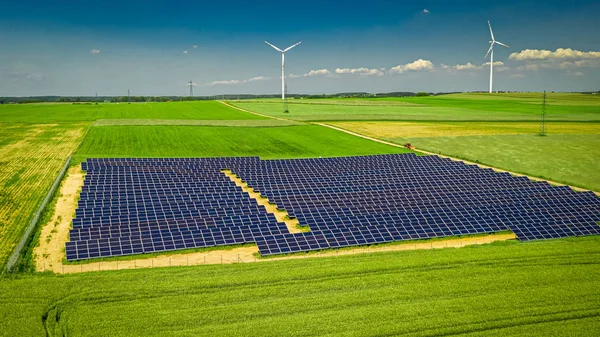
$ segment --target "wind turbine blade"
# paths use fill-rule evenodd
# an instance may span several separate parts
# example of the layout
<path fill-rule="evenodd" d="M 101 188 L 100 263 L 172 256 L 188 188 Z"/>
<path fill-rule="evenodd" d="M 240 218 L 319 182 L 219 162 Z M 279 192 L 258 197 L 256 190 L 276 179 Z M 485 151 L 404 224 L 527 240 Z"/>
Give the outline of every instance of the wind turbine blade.
<path fill-rule="evenodd" d="M 302 43 L 302 41 L 299 42 L 289 47 L 284 50 L 283 51 L 283 52 L 287 52 L 289 50 Z"/>
<path fill-rule="evenodd" d="M 496 41 L 494 41 L 495 43 L 503 46 L 509 48 L 509 46 L 500 42 Z"/>
<path fill-rule="evenodd" d="M 489 27 L 492 40 L 492 41 L 496 41 L 495 40 L 492 29 L 489 19 L 488 21 L 488 25 Z"/>
<path fill-rule="evenodd" d="M 484 57 L 484 61 L 492 50 L 493 48 L 493 42 L 492 44 L 491 42 L 490 47 Z"/>
<path fill-rule="evenodd" d="M 277 47 L 266 41 L 264 42 L 276 50 L 280 52 L 284 52 L 282 50 Z"/>

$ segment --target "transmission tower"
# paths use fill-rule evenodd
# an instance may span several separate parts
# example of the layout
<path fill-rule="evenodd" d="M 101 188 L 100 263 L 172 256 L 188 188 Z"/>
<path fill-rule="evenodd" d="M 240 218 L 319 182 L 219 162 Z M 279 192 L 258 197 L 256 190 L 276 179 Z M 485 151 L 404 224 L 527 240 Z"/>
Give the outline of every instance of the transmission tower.
<path fill-rule="evenodd" d="M 130 91 L 128 88 L 128 98 L 127 99 L 129 105 L 130 103 Z"/>
<path fill-rule="evenodd" d="M 194 96 L 193 91 L 193 87 L 194 85 L 191 79 L 188 83 L 188 84 L 190 91 L 190 97 L 193 97 Z"/>
<path fill-rule="evenodd" d="M 546 114 L 546 91 L 544 91 L 543 96 L 542 109 L 541 120 L 540 131 L 539 135 L 542 136 L 546 136 L 546 128 L 545 124 Z"/>
<path fill-rule="evenodd" d="M 287 84 L 285 84 L 284 89 L 284 94 L 285 92 L 283 103 L 283 112 L 285 113 L 289 113 L 288 106 L 287 97 L 288 89 Z"/>

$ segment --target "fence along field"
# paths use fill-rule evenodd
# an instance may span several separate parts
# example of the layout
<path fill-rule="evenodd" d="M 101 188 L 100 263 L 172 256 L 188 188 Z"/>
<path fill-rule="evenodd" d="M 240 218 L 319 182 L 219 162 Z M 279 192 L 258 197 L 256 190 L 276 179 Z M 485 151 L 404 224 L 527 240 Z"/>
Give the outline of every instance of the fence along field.
<path fill-rule="evenodd" d="M 283 336 L 296 335 L 391 336 L 401 335 L 424 336 L 463 334 L 508 336 L 513 335 L 562 335 L 595 336 L 598 332 L 600 300 L 597 291 L 597 281 L 600 276 L 600 237 L 584 237 L 524 243 L 506 242 L 465 248 L 360 254 L 313 259 L 301 259 L 260 263 L 128 270 L 64 275 L 36 274 L 0 282 L 0 299 L 1 335 L 12 336 L 58 335 L 97 336 L 166 336 L 180 334 L 194 336 Z"/>
<path fill-rule="evenodd" d="M 70 124 L 34 124 L 0 123 L 0 182 L 1 186 L 0 201 L 0 266 L 4 267 L 10 254 L 22 235 L 29 222 L 70 153 L 76 149 L 87 127 L 88 123 Z"/>

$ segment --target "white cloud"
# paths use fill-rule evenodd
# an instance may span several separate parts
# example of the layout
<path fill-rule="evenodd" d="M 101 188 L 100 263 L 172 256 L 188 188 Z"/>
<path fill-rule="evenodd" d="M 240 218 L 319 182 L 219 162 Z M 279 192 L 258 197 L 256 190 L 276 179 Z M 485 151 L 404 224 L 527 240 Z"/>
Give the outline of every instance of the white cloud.
<path fill-rule="evenodd" d="M 198 45 L 193 45 L 193 48 L 196 49 L 198 48 Z"/>
<path fill-rule="evenodd" d="M 480 70 L 486 68 L 490 65 L 490 61 L 480 65 L 472 64 L 471 62 L 467 62 L 467 64 L 457 64 L 454 66 L 449 66 L 442 64 L 440 69 L 444 69 L 454 71 L 471 71 Z M 494 61 L 494 67 L 495 71 L 505 71 L 510 69 L 505 66 L 502 61 Z"/>
<path fill-rule="evenodd" d="M 458 64 L 452 67 L 452 69 L 459 70 L 469 70 L 482 69 L 482 66 L 477 66 L 469 62 L 466 64 L 462 65 Z"/>
<path fill-rule="evenodd" d="M 101 53 L 101 50 L 97 49 L 93 49 L 89 52 L 92 54 L 97 54 Z"/>
<path fill-rule="evenodd" d="M 287 77 L 291 78 L 295 78 L 302 77 L 302 75 L 298 75 L 293 73 L 290 73 Z"/>
<path fill-rule="evenodd" d="M 257 76 L 249 79 L 241 80 L 226 80 L 214 81 L 207 84 L 207 85 L 211 86 L 218 85 L 235 85 L 258 81 L 270 80 L 271 78 L 263 76 Z"/>
<path fill-rule="evenodd" d="M 429 13 L 431 12 L 427 9 L 423 9 L 423 13 Z"/>
<path fill-rule="evenodd" d="M 576 76 L 584 76 L 584 73 L 580 71 L 575 71 L 577 72 L 568 72 L 569 75 Z"/>
<path fill-rule="evenodd" d="M 514 74 L 509 75 L 510 78 L 524 78 L 525 76 L 525 75 L 518 73 Z"/>
<path fill-rule="evenodd" d="M 209 85 L 234 85 L 243 83 L 247 82 L 244 80 L 223 80 L 219 81 L 214 81 L 208 84 Z"/>
<path fill-rule="evenodd" d="M 183 54 L 188 54 L 188 52 L 189 51 L 185 50 L 184 49 Z"/>
<path fill-rule="evenodd" d="M 354 74 L 364 76 L 370 76 L 372 75 L 381 76 L 385 74 L 381 71 L 377 69 L 371 69 L 364 67 L 360 67 L 362 68 L 338 68 L 335 70 L 336 74 Z"/>
<path fill-rule="evenodd" d="M 390 73 L 403 73 L 407 71 L 419 71 L 426 70 L 430 71 L 434 69 L 434 66 L 432 62 L 428 60 L 419 59 L 411 63 L 410 63 L 404 65 L 400 65 L 393 67 L 390 69 Z"/>
<path fill-rule="evenodd" d="M 568 48 L 559 48 L 555 50 L 557 51 L 530 49 L 525 49 L 518 53 L 512 53 L 509 57 L 509 59 L 518 61 L 539 60 L 566 59 L 600 59 L 600 52 L 594 51 L 585 52 Z"/>
<path fill-rule="evenodd" d="M 29 80 L 39 81 L 43 81 L 45 77 L 46 76 L 40 73 L 31 73 L 33 74 L 29 74 L 25 77 Z"/>
<path fill-rule="evenodd" d="M 256 76 L 258 77 L 254 77 L 247 80 L 249 82 L 258 81 L 266 80 L 270 79 L 264 76 Z"/>
<path fill-rule="evenodd" d="M 331 72 L 327 69 L 320 69 L 318 70 L 311 70 L 307 73 L 302 76 L 307 77 L 326 75 L 329 75 L 330 73 Z"/>

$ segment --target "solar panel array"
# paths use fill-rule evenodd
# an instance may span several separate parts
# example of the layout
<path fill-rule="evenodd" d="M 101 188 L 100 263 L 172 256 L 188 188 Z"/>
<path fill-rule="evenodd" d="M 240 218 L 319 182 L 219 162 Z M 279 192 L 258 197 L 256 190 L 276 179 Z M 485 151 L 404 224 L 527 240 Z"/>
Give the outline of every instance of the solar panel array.
<path fill-rule="evenodd" d="M 66 248 L 67 260 L 74 260 L 256 242 L 262 255 L 268 255 L 398 241 L 495 232 L 511 229 L 521 241 L 600 234 L 600 198 L 590 192 L 575 192 L 567 187 L 552 186 L 544 182 L 533 182 L 528 179 L 434 156 L 419 156 L 404 154 L 352 157 L 261 161 L 258 157 L 219 158 L 89 159 L 81 165 L 87 173 L 77 212 Z M 312 230 L 306 233 L 293 234 L 223 174 L 221 169 L 230 169 L 250 186 Z"/>
<path fill-rule="evenodd" d="M 284 233 L 258 238 L 257 242 L 261 255 L 267 255 L 415 239 L 423 239 L 457 235 L 488 233 L 511 230 L 523 241 L 573 236 L 600 234 L 600 198 L 591 192 L 575 192 L 567 187 L 552 186 L 545 182 L 533 182 L 525 177 L 517 177 L 434 156 L 418 156 L 407 154 L 357 157 L 259 161 L 239 167 L 235 172 L 257 191 L 298 219 L 300 224 L 311 226 L 311 232 L 299 235 Z"/>

